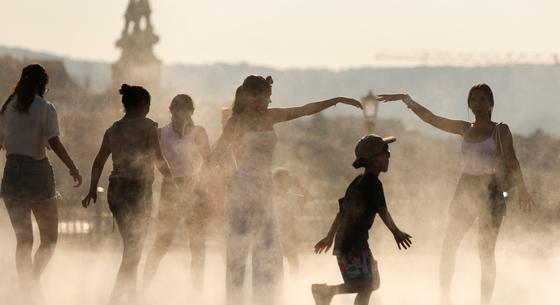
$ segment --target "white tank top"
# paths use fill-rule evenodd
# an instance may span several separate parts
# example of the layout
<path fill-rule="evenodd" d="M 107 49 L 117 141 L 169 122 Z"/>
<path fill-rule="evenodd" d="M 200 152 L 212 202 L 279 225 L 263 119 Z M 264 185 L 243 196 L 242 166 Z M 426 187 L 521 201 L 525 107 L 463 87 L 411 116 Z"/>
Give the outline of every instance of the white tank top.
<path fill-rule="evenodd" d="M 203 158 L 199 147 L 196 142 L 196 137 L 199 133 L 202 127 L 196 126 L 188 133 L 180 137 L 178 133 L 173 130 L 171 123 L 170 123 L 161 128 L 160 141 L 160 146 L 164 157 L 168 163 L 173 177 L 186 177 L 198 175 L 203 164 Z"/>
<path fill-rule="evenodd" d="M 491 136 L 483 141 L 473 143 L 467 142 L 463 139 L 462 145 L 463 167 L 463 172 L 472 175 L 488 175 L 494 173 L 496 150 L 496 145 L 493 137 L 494 133 Z"/>

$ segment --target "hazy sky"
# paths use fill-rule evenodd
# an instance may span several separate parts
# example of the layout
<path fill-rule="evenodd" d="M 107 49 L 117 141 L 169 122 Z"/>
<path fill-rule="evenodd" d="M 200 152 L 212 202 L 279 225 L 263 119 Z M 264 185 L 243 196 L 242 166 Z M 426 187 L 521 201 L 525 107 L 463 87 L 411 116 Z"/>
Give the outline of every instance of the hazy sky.
<path fill-rule="evenodd" d="M 282 68 L 293 67 L 314 67 L 337 68 L 376 65 L 376 54 L 393 52 L 402 53 L 426 51 L 493 53 L 524 52 L 549 53 L 560 52 L 560 40 L 557 33 L 560 28 L 560 2 L 553 0 L 384 0 L 282 0 L 274 1 L 252 0 L 152 0 L 152 21 L 161 41 L 156 48 L 156 53 L 165 63 L 205 64 L 219 61 L 230 63 L 247 62 Z M 27 48 L 51 52 L 75 58 L 106 61 L 114 61 L 120 54 L 113 44 L 120 35 L 124 21 L 123 14 L 129 0 L 0 0 L 1 19 L 0 28 L 0 45 Z"/>

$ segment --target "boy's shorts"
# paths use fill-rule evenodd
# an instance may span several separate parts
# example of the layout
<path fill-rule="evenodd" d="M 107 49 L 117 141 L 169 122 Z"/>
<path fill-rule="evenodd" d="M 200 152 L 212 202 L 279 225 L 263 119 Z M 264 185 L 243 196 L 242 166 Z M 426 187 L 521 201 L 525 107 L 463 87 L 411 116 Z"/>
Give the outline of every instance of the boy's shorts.
<path fill-rule="evenodd" d="M 348 253 L 336 255 L 340 271 L 345 283 L 359 281 L 357 282 L 372 281 L 377 277 L 377 263 L 374 259 L 370 250 L 353 250 Z"/>

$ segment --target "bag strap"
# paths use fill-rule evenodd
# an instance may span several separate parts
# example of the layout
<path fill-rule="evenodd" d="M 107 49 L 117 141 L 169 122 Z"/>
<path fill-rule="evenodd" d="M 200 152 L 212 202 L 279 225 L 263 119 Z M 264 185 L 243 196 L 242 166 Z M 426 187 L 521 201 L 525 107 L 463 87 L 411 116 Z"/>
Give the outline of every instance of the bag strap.
<path fill-rule="evenodd" d="M 494 139 L 497 146 L 497 149 L 498 155 L 503 155 L 503 147 L 500 134 L 500 125 L 504 124 L 503 123 L 502 121 L 495 126 L 494 133 Z"/>

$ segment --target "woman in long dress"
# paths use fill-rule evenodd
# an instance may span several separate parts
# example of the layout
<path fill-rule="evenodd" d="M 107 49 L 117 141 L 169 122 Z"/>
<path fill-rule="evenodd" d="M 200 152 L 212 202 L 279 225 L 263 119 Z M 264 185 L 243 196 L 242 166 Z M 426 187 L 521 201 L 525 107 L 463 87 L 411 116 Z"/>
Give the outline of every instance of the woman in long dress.
<path fill-rule="evenodd" d="M 242 291 L 245 275 L 246 260 L 250 252 L 252 258 L 252 281 L 255 304 L 274 304 L 282 272 L 282 259 L 274 215 L 273 197 L 273 183 L 271 172 L 273 154 L 277 139 L 274 129 L 275 124 L 317 113 L 339 103 L 361 108 L 361 104 L 354 99 L 339 97 L 290 108 L 270 108 L 272 89 L 272 78 L 252 75 L 246 78 L 243 83 L 236 91 L 231 117 L 226 124 L 222 135 L 216 144 L 210 156 L 210 162 L 216 161 L 227 152 L 233 151 L 237 164 L 237 169 L 229 184 L 225 203 L 226 225 L 226 303 L 233 305 L 245 304 Z"/>

